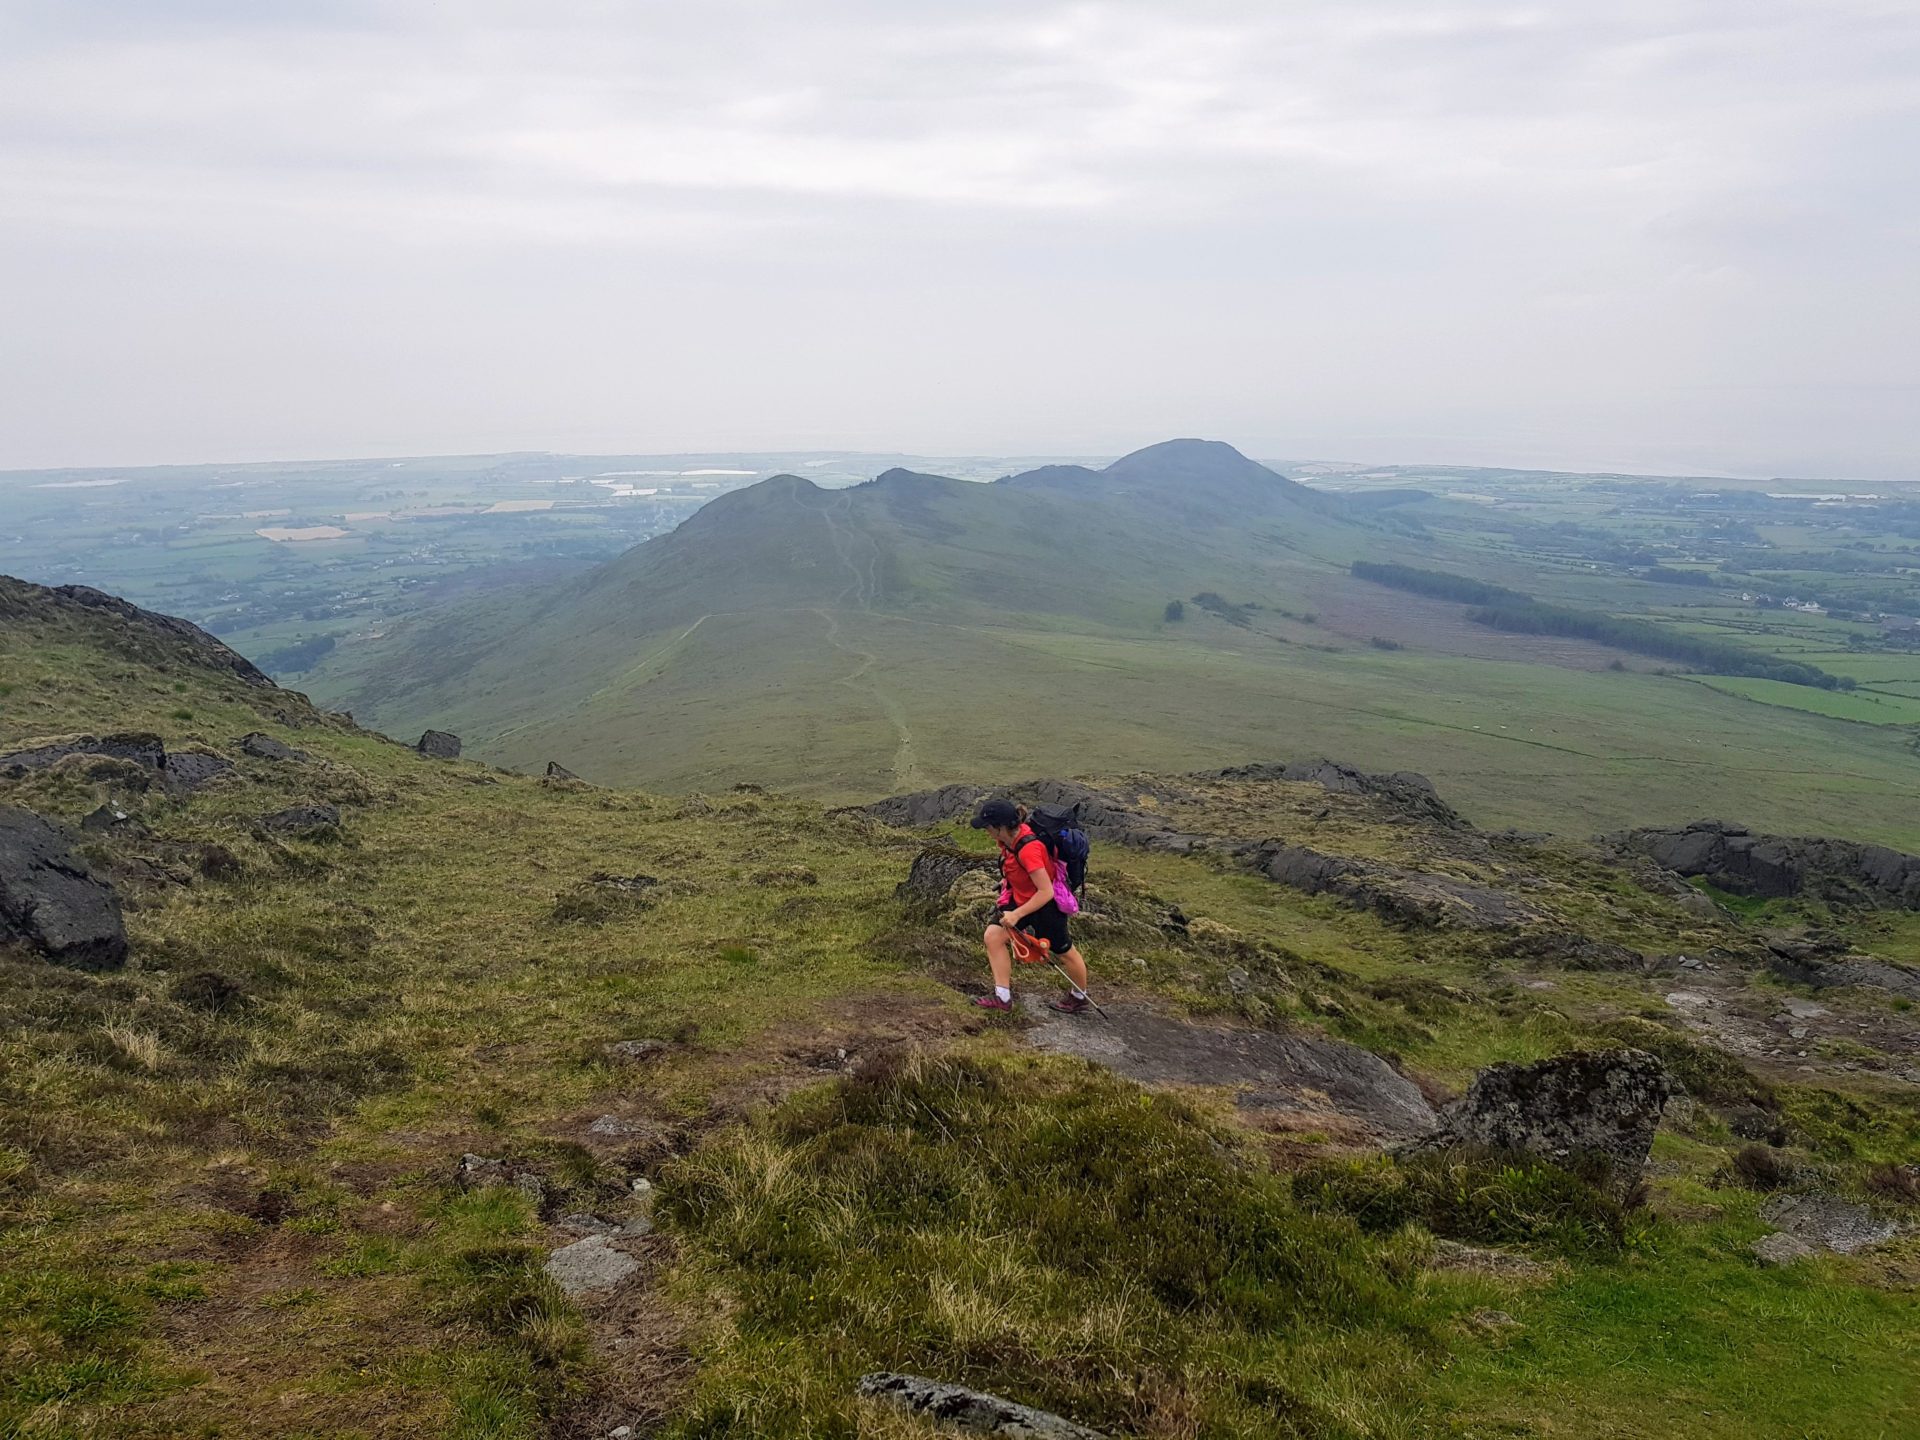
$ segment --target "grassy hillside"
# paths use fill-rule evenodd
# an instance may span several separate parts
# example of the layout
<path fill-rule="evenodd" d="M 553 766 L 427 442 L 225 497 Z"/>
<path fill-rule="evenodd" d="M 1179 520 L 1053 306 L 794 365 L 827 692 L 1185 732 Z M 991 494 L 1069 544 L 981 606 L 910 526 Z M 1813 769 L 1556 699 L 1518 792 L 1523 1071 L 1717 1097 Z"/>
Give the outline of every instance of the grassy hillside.
<path fill-rule="evenodd" d="M 395 735 L 451 727 L 488 760 L 535 771 L 553 759 L 594 780 L 685 788 L 743 779 L 844 799 L 1018 771 L 1183 767 L 1327 753 L 1376 769 L 1423 769 L 1484 824 L 1595 831 L 1738 810 L 1754 824 L 1920 846 L 1920 773 L 1905 698 L 1789 707 L 1745 684 L 1704 686 L 1654 672 L 1664 663 L 1576 637 L 1504 634 L 1472 623 L 1461 604 L 1385 590 L 1347 573 L 1354 559 L 1444 566 L 1566 606 L 1616 611 L 1635 596 L 1679 592 L 1455 535 L 1441 541 L 1404 516 L 1433 506 L 1368 511 L 1292 483 L 1221 445 L 1174 441 L 1095 470 L 1059 465 L 986 486 L 897 471 L 844 492 L 785 476 L 719 498 L 679 528 L 573 584 L 433 613 L 368 644 L 340 646 L 323 664 L 315 692 Z M 1748 640 L 1753 652 L 1798 662 L 1776 642 Z M 1654 617 L 1678 630 L 1692 610 Z"/>
<path fill-rule="evenodd" d="M 1308 1093 L 1297 1110 L 1248 1110 L 1221 1084 L 1142 1086 L 1035 1047 L 1030 1019 L 983 1022 L 964 997 L 979 980 L 972 902 L 916 916 L 892 896 L 922 840 L 803 800 L 723 786 L 675 800 L 426 760 L 107 613 L 57 605 L 22 587 L 0 633 L 0 752 L 52 736 L 139 729 L 236 767 L 191 795 L 84 756 L 0 782 L 0 801 L 72 822 L 110 800 L 146 829 L 87 836 L 81 850 L 123 893 L 133 953 L 125 970 L 87 975 L 0 950 L 0 1435 L 599 1436 L 622 1424 L 668 1436 L 933 1435 L 852 1398 L 853 1378 L 882 1366 L 960 1380 L 1073 1414 L 1114 1434 L 1420 1440 L 1492 1436 L 1890 1437 L 1916 1408 L 1914 1243 L 1772 1271 L 1748 1257 L 1762 1195 L 1740 1181 L 1728 1118 L 1756 1106 L 1776 1123 L 1798 1182 L 1900 1204 L 1870 1187 L 1920 1141 L 1900 1011 L 1882 992 L 1822 992 L 1830 1013 L 1805 1057 L 1735 1059 L 1682 1020 L 1671 972 L 1566 968 L 1474 931 L 1405 929 L 1213 859 L 1102 847 L 1085 931 L 1103 1004 L 1169 1024 L 1330 1035 L 1392 1054 L 1433 1095 L 1457 1091 L 1479 1065 L 1629 1038 L 1671 1057 L 1699 1103 L 1657 1142 L 1651 1209 L 1624 1209 L 1541 1166 L 1391 1166 Z M 1293 782 L 1134 780 L 1181 821 L 1504 885 L 1560 927 L 1653 954 L 1752 954 L 1757 926 L 1818 920 L 1899 958 L 1913 941 L 1894 920 L 1773 903 L 1751 920 L 1680 903 L 1577 851 L 1424 829 L 1366 799 Z M 617 1242 L 639 1265 L 617 1291 L 570 1301 L 541 1268 L 579 1214 L 654 1228 Z M 1780 987 L 1729 959 L 1689 980 L 1785 1043 Z M 1499 1275 L 1449 1263 L 1434 1235 L 1503 1245 L 1529 1263 Z M 258 818 L 298 802 L 338 806 L 338 830 L 276 837 Z M 261 730 L 301 749 L 304 760 L 254 759 L 235 740 Z M 505 1185 L 461 1178 L 465 1154 L 498 1163 Z M 660 1047 L 635 1061 L 608 1047 L 644 1039 Z M 212 845 L 234 864 L 195 867 Z"/>

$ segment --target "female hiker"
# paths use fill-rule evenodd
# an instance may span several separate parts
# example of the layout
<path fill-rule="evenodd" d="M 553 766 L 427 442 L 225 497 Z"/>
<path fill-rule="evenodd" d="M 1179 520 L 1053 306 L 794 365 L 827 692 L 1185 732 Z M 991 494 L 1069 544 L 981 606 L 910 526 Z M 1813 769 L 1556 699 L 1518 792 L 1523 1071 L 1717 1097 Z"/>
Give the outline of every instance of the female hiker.
<path fill-rule="evenodd" d="M 1058 864 L 1046 845 L 1026 824 L 1026 811 L 1009 800 L 997 798 L 983 802 L 971 822 L 974 829 L 985 829 L 999 846 L 1003 879 L 999 921 L 986 929 L 984 939 L 994 983 L 993 995 L 977 997 L 974 1004 L 986 1009 L 1011 1010 L 1012 953 L 1009 932 L 1017 928 L 1026 936 L 1048 940 L 1053 958 L 1061 964 L 1071 983 L 1071 993 L 1050 1003 L 1052 1009 L 1074 1015 L 1088 1008 L 1086 963 L 1070 936 L 1067 917 L 1054 898 Z"/>

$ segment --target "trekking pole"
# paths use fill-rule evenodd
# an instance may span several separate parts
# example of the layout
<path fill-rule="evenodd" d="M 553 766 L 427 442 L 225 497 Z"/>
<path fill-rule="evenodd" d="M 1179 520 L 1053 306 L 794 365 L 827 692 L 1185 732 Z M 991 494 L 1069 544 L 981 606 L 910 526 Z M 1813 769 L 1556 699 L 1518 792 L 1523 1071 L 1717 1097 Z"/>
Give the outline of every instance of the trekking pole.
<path fill-rule="evenodd" d="M 1050 953 L 1043 952 L 1046 956 L 1047 963 L 1068 982 L 1070 989 L 1077 988 L 1071 978 L 1057 962 L 1052 957 Z M 1111 1024 L 1111 1018 L 1103 1008 L 1093 999 L 1089 993 L 1083 991 L 1089 1004 L 1106 1020 Z"/>

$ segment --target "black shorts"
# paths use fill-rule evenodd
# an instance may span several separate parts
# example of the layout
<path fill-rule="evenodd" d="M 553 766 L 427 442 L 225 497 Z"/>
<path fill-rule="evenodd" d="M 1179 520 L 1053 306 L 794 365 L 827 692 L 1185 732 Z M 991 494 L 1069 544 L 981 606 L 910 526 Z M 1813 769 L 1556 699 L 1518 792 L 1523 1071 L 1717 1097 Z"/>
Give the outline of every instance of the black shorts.
<path fill-rule="evenodd" d="M 1029 935 L 1048 940 L 1053 955 L 1061 955 L 1073 947 L 1067 917 L 1054 901 L 1049 901 L 1045 906 L 1025 917 L 1018 927 Z"/>

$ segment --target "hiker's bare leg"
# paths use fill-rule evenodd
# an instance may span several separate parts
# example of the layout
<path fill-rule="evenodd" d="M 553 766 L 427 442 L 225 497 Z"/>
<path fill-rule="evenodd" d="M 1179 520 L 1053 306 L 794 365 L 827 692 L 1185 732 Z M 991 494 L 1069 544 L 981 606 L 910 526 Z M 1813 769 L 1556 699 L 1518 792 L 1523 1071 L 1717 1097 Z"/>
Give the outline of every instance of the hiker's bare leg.
<path fill-rule="evenodd" d="M 988 927 L 983 936 L 994 984 L 998 988 L 1011 988 L 1012 961 L 1006 931 L 1002 926 L 996 924 Z"/>
<path fill-rule="evenodd" d="M 1061 965 L 1075 986 L 1084 992 L 1088 979 L 1088 970 L 1084 959 L 1076 944 L 1058 957 Z"/>

